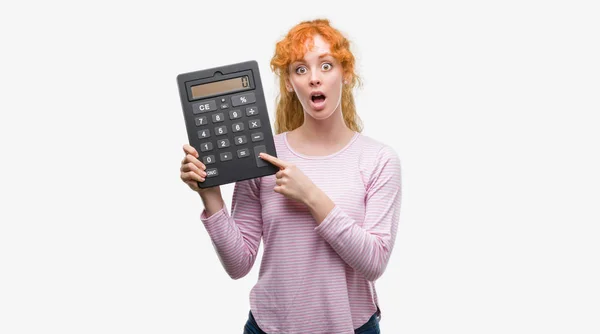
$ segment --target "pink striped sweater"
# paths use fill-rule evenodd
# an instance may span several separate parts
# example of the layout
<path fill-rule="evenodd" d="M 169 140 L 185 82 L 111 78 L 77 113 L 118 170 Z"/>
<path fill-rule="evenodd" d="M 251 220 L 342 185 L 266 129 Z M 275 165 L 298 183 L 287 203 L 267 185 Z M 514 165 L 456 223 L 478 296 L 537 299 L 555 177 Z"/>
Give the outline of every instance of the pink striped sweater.
<path fill-rule="evenodd" d="M 294 151 L 287 142 L 286 133 L 274 135 L 277 155 L 280 159 L 294 164 L 331 198 L 335 206 L 322 223 L 317 225 L 309 210 L 302 204 L 273 191 L 275 184 L 275 175 L 235 183 L 230 216 L 226 206 L 208 218 L 205 209 L 200 218 L 210 236 L 219 258 L 227 273 L 235 280 L 247 275 L 254 264 L 262 236 L 264 247 L 258 280 L 250 292 L 250 307 L 259 327 L 268 334 L 287 333 L 336 334 L 351 333 L 366 322 L 378 309 L 378 300 L 374 282 L 385 270 L 394 245 L 399 220 L 401 197 L 401 179 L 400 160 L 392 148 L 358 132 L 344 148 L 329 156 L 307 156 Z"/>

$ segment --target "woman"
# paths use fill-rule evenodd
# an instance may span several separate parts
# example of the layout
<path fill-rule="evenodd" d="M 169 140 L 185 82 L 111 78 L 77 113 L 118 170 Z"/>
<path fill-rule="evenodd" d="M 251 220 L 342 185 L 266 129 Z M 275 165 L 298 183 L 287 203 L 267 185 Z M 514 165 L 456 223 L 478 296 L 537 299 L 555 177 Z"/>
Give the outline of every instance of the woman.
<path fill-rule="evenodd" d="M 399 217 L 401 196 L 400 162 L 396 153 L 388 146 L 362 134 L 351 91 L 359 81 L 354 69 L 355 61 L 346 38 L 326 20 L 303 21 L 291 29 L 285 38 L 277 43 L 271 67 L 280 79 L 280 94 L 277 105 L 274 137 L 278 158 L 262 153 L 261 158 L 279 167 L 280 171 L 273 175 L 235 183 L 230 216 L 222 198 L 219 187 L 200 189 L 196 183 L 205 181 L 205 169 L 195 148 L 184 144 L 185 157 L 181 167 L 181 179 L 201 196 L 204 206 L 201 218 L 227 273 L 234 279 L 242 278 L 252 269 L 262 237 L 264 249 L 258 280 L 250 295 L 251 308 L 244 333 L 379 333 L 380 310 L 374 283 L 384 272 L 394 245 Z"/>

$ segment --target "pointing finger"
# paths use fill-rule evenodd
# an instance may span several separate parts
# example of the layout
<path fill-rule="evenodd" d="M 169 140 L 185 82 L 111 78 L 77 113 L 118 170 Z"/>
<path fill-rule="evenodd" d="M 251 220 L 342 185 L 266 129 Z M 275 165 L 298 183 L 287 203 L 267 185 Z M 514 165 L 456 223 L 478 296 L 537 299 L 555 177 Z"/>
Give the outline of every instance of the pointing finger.
<path fill-rule="evenodd" d="M 288 163 L 284 162 L 285 161 L 279 159 L 276 157 L 275 157 L 263 152 L 262 151 L 259 155 L 259 157 L 273 164 L 274 165 L 283 169 L 287 167 L 288 165 Z"/>

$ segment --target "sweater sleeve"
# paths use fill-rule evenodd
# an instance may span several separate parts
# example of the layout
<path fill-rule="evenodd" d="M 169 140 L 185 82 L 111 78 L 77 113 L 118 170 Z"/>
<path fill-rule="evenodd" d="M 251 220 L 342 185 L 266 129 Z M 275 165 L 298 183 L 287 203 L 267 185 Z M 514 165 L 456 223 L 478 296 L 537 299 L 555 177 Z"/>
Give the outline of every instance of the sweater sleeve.
<path fill-rule="evenodd" d="M 232 198 L 232 214 L 229 215 L 226 205 L 208 218 L 204 208 L 200 217 L 211 239 L 213 246 L 216 251 L 220 261 L 228 275 L 233 279 L 239 279 L 249 273 L 256 259 L 262 233 L 262 219 L 260 197 L 260 178 L 236 182 Z"/>
<path fill-rule="evenodd" d="M 362 228 L 337 205 L 333 209 L 323 221 L 315 229 L 332 247 L 347 264 L 364 275 L 367 280 L 374 281 L 380 277 L 384 272 L 391 254 L 395 241 L 399 219 L 401 200 L 401 172 L 400 161 L 396 153 L 389 146 L 384 146 L 378 153 L 373 171 L 366 187 L 365 208 L 365 217 Z"/>

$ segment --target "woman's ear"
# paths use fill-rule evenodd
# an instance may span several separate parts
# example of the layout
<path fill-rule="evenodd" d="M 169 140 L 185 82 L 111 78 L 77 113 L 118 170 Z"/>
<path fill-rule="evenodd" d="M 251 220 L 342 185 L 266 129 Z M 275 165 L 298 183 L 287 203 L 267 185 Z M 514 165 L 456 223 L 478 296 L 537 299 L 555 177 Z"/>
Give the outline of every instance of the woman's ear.
<path fill-rule="evenodd" d="M 292 86 L 288 79 L 285 80 L 285 85 L 288 92 L 290 93 L 294 91 Z"/>
<path fill-rule="evenodd" d="M 344 75 L 343 80 L 343 84 L 346 85 L 350 83 L 351 81 L 351 76 L 349 75 Z"/>

